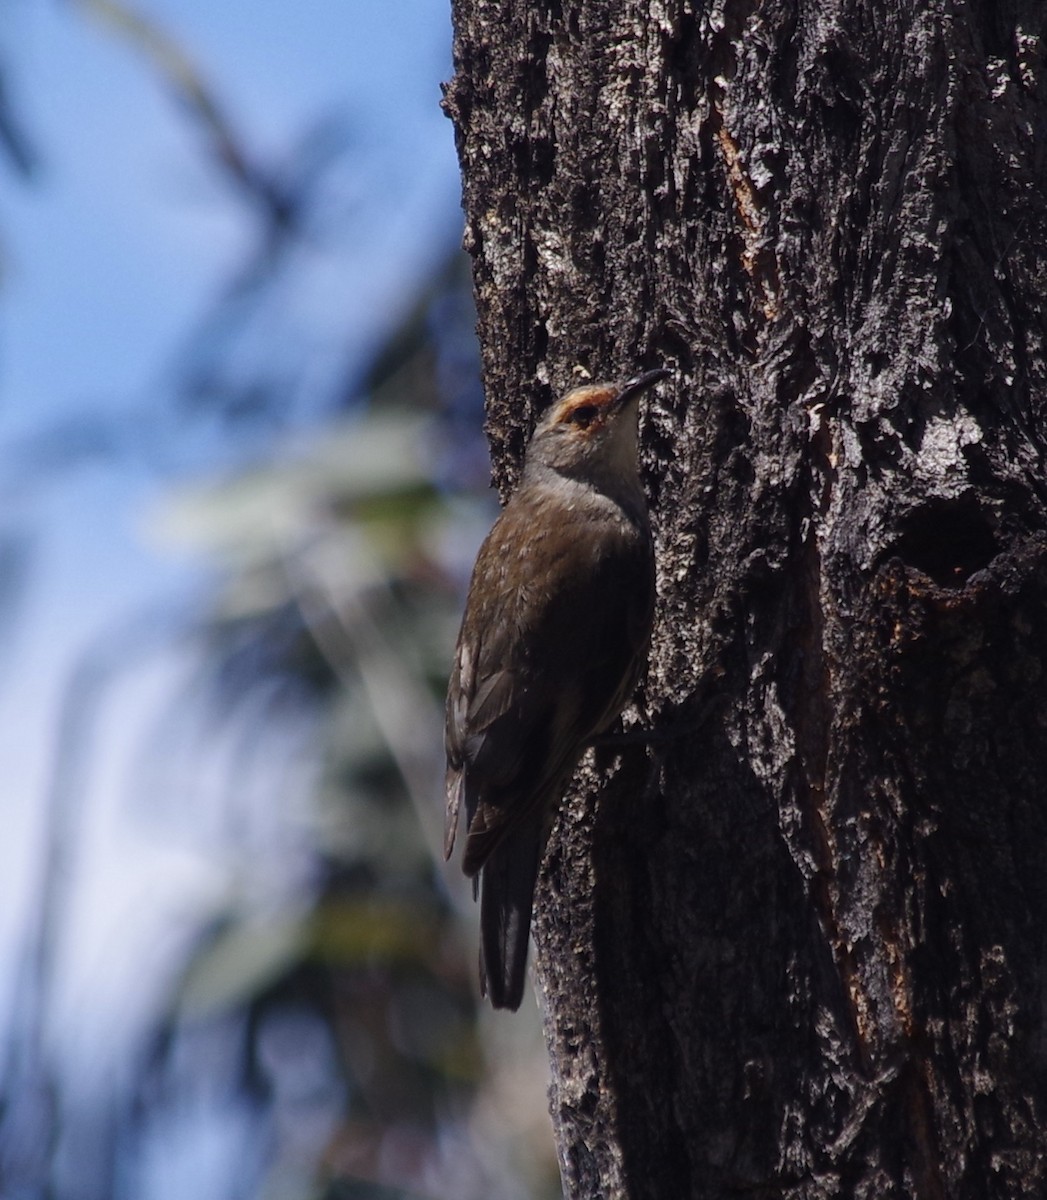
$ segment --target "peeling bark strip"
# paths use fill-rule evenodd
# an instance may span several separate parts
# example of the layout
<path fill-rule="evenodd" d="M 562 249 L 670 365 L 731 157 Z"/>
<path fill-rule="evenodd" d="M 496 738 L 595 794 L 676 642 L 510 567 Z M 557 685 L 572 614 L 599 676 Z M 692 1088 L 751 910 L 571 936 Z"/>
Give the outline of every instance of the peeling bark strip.
<path fill-rule="evenodd" d="M 677 382 L 642 419 L 643 455 L 659 550 L 659 620 L 640 712 L 654 727 L 690 729 L 687 736 L 590 764 L 562 814 L 540 882 L 535 926 L 553 1077 L 551 1104 L 569 1197 L 1014 1198 L 1047 1196 L 1047 235 L 1047 4 L 1028 0 L 455 0 L 456 76 L 447 93 L 463 170 L 467 245 L 473 257 L 496 480 L 508 492 L 535 414 L 581 365 L 600 378 L 658 361 L 677 368 Z"/>

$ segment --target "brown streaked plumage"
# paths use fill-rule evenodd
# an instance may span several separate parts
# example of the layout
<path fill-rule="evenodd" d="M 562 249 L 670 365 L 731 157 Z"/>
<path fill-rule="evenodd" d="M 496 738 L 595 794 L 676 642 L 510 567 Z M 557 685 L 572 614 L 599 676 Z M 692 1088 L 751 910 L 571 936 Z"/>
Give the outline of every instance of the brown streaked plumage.
<path fill-rule="evenodd" d="M 448 691 L 446 713 L 447 787 L 446 855 L 452 853 L 463 799 L 466 825 L 462 870 L 479 884 L 481 900 L 480 983 L 495 1007 L 518 1008 L 522 998 L 535 880 L 553 814 L 586 746 L 615 720 L 629 699 L 643 670 L 650 636 L 654 595 L 653 546 L 637 465 L 637 415 L 639 394 L 669 374 L 657 369 L 622 384 L 599 384 L 573 389 L 545 414 L 528 445 L 521 484 L 481 547 L 472 576 Z"/>

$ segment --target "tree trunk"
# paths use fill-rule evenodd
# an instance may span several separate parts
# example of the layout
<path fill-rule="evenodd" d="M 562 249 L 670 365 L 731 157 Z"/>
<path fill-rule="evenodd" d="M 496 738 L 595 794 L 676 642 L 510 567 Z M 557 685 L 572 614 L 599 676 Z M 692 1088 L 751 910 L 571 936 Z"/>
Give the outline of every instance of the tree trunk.
<path fill-rule="evenodd" d="M 536 899 L 538 967 L 552 1067 L 551 1107 L 569 1197 L 1041 1197 L 1047 1194 L 1047 479 L 1047 63 L 1043 0 L 455 0 L 457 74 L 447 93 L 463 170 L 468 247 L 473 259 L 497 483 L 510 490 L 534 416 L 582 365 L 597 379 L 664 362 L 677 374 L 642 411 L 642 457 L 658 547 L 660 608 L 638 720 L 667 736 L 584 769 L 554 831 Z"/>

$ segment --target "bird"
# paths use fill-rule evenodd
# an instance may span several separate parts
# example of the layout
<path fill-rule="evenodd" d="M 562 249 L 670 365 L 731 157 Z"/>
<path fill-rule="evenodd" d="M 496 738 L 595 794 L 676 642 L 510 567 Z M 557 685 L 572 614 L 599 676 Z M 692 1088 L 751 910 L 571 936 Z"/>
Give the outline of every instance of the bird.
<path fill-rule="evenodd" d="M 450 860 L 464 804 L 465 836 L 461 867 L 480 899 L 480 987 L 495 1008 L 518 1009 L 523 998 L 534 893 L 540 862 L 560 801 L 584 752 L 620 715 L 644 672 L 652 628 L 655 594 L 654 551 L 646 501 L 638 470 L 638 408 L 641 395 L 671 373 L 659 367 L 619 383 L 590 384 L 569 390 L 541 418 L 526 448 L 521 481 L 480 548 L 471 578 L 448 686 L 445 717 L 446 781 L 445 857 Z"/>

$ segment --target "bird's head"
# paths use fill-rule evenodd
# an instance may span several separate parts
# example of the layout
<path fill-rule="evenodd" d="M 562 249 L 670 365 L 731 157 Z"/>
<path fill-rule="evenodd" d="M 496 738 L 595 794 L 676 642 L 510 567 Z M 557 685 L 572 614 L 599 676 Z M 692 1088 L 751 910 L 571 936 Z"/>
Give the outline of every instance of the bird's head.
<path fill-rule="evenodd" d="M 636 474 L 638 401 L 642 393 L 671 373 L 659 367 L 622 383 L 601 383 L 582 386 L 569 391 L 547 411 L 536 428 L 527 452 L 527 465 L 547 467 L 563 474 L 578 475 L 595 475 L 607 472 Z"/>

